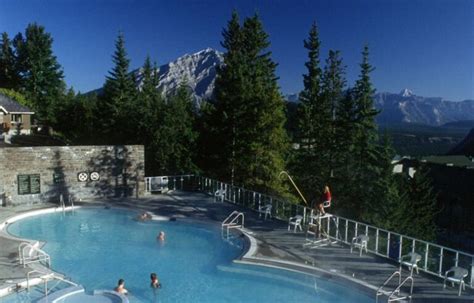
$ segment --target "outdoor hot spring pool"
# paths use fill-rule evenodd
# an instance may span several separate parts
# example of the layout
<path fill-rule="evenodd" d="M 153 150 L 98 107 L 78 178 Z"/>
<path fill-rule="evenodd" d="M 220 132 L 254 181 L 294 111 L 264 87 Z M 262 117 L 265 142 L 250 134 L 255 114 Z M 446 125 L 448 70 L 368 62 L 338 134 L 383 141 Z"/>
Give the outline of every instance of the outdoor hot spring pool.
<path fill-rule="evenodd" d="M 73 281 L 82 285 L 89 291 L 97 289 L 114 289 L 119 278 L 125 279 L 125 287 L 129 290 L 129 302 L 273 302 L 363 303 L 375 301 L 362 293 L 343 284 L 338 284 L 308 275 L 258 266 L 236 264 L 231 262 L 242 254 L 242 239 L 235 239 L 233 245 L 222 239 L 220 227 L 215 224 L 183 221 L 157 221 L 139 222 L 134 220 L 135 212 L 117 209 L 87 208 L 77 210 L 73 213 L 55 213 L 34 216 L 12 223 L 7 230 L 16 237 L 45 241 L 44 250 L 51 255 L 53 269 L 70 277 Z M 155 292 L 150 286 L 150 277 L 151 272 L 156 272 L 163 287 Z M 157 242 L 156 237 L 160 230 L 166 231 L 166 239 L 164 243 Z"/>

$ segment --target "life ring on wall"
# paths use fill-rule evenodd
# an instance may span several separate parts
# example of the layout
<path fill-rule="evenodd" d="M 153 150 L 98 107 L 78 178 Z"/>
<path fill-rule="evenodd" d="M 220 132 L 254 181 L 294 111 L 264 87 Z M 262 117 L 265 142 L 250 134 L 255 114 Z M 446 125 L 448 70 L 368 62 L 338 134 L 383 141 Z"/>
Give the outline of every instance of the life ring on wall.
<path fill-rule="evenodd" d="M 92 181 L 96 181 L 100 180 L 100 176 L 99 172 L 93 171 L 95 172 L 91 172 L 90 175 L 90 180 Z"/>
<path fill-rule="evenodd" d="M 85 172 L 81 172 L 79 173 L 78 174 L 78 181 L 83 182 L 87 181 L 89 177 L 88 175 L 89 174 Z"/>

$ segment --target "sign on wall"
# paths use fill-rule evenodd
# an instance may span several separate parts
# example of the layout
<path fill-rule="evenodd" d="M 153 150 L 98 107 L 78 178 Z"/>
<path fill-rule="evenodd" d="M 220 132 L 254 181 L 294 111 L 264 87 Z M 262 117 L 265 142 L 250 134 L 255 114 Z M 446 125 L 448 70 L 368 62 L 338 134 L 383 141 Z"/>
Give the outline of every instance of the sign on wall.
<path fill-rule="evenodd" d="M 90 175 L 90 180 L 92 181 L 96 181 L 100 180 L 100 176 L 98 172 L 94 171 L 95 172 L 91 172 Z"/>
<path fill-rule="evenodd" d="M 18 194 L 20 195 L 33 194 L 37 194 L 41 192 L 40 178 L 40 174 L 31 174 L 29 175 L 19 175 L 17 176 L 18 184 Z"/>
<path fill-rule="evenodd" d="M 86 182 L 88 180 L 89 176 L 87 172 L 82 172 L 78 173 L 78 181 L 81 182 Z"/>

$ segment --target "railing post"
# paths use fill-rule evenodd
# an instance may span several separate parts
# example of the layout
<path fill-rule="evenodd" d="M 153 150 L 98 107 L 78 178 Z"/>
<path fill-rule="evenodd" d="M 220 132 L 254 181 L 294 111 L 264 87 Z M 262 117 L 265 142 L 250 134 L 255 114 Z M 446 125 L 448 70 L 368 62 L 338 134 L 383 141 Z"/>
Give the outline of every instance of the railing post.
<path fill-rule="evenodd" d="M 376 228 L 376 232 L 375 243 L 375 249 L 376 253 L 378 253 L 378 249 L 379 235 L 379 230 L 380 229 Z"/>
<path fill-rule="evenodd" d="M 442 268 L 443 258 L 444 251 L 443 247 L 441 247 L 440 252 L 440 257 L 439 268 L 438 272 L 440 276 L 443 276 L 442 272 Z"/>
<path fill-rule="evenodd" d="M 348 243 L 348 221 L 349 220 L 345 219 L 345 243 Z"/>
<path fill-rule="evenodd" d="M 414 238 L 412 241 L 412 252 L 415 252 L 415 248 L 416 242 Z"/>
<path fill-rule="evenodd" d="M 388 232 L 387 237 L 387 244 L 386 255 L 389 259 L 390 253 L 389 255 L 390 251 L 390 242 L 391 234 L 392 233 Z"/>
<path fill-rule="evenodd" d="M 428 264 L 429 250 L 429 243 L 426 243 L 425 259 L 424 264 L 424 268 L 427 272 L 428 268 Z"/>
<path fill-rule="evenodd" d="M 403 238 L 403 237 L 404 236 L 400 235 L 400 239 L 399 252 L 398 259 L 400 259 L 402 255 Z"/>
<path fill-rule="evenodd" d="M 471 257 L 471 263 L 470 280 L 470 284 L 471 288 L 474 288 L 474 257 Z"/>
<path fill-rule="evenodd" d="M 458 265 L 459 256 L 459 252 L 456 252 L 455 263 L 456 268 Z"/>

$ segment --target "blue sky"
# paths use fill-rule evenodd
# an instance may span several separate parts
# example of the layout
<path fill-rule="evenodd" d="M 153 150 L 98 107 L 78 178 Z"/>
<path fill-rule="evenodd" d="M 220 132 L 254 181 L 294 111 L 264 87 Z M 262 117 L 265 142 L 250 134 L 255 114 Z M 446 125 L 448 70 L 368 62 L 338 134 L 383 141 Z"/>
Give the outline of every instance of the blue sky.
<path fill-rule="evenodd" d="M 67 84 L 84 92 L 101 86 L 112 65 L 111 58 L 114 48 L 114 41 L 120 29 L 124 32 L 132 69 L 141 66 L 147 53 L 161 65 L 186 53 L 191 53 L 209 47 L 220 49 L 221 33 L 235 8 L 242 18 L 258 12 L 270 37 L 273 58 L 279 65 L 277 71 L 280 78 L 279 82 L 283 93 L 294 93 L 301 90 L 306 54 L 302 41 L 306 38 L 311 24 L 315 19 L 318 25 L 322 42 L 322 62 L 330 49 L 341 50 L 346 67 L 349 84 L 353 84 L 359 71 L 360 53 L 364 43 L 370 44 L 371 62 L 376 68 L 372 75 L 375 86 L 378 91 L 398 92 L 405 87 L 412 89 L 415 94 L 426 96 L 440 96 L 450 100 L 474 99 L 474 1 L 468 0 L 251 0 L 228 1 L 218 0 L 159 1 L 155 0 L 0 0 L 0 32 L 6 31 L 12 36 L 26 27 L 28 23 L 35 22 L 45 26 L 54 38 L 54 51 L 64 69 Z"/>

